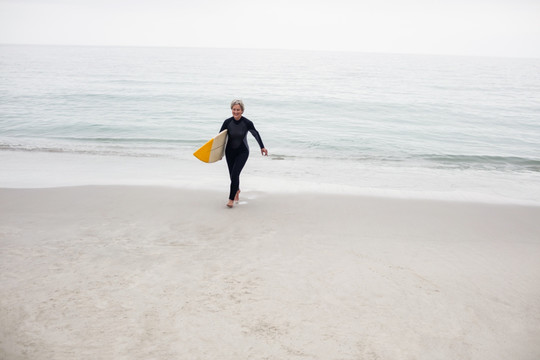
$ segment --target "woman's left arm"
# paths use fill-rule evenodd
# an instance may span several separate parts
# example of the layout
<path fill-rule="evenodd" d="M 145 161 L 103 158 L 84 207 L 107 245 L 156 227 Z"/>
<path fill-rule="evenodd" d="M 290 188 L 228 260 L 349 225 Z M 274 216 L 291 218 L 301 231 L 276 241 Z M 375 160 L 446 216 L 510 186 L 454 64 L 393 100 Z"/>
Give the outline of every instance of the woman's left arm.
<path fill-rule="evenodd" d="M 255 128 L 253 122 L 249 121 L 248 121 L 248 129 L 255 138 L 259 145 L 261 149 L 261 153 L 265 156 L 267 156 L 268 152 L 264 145 L 264 144 L 260 135 L 256 129 Z"/>

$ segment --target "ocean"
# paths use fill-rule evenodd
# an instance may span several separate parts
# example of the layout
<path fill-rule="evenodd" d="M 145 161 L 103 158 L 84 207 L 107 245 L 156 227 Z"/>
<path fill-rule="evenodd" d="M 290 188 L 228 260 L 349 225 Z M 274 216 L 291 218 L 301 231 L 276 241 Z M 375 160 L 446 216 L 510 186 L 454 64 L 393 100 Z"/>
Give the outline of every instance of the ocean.
<path fill-rule="evenodd" d="M 206 165 L 191 155 L 195 150 L 218 132 L 223 120 L 231 116 L 229 105 L 232 99 L 243 99 L 246 106 L 244 116 L 253 121 L 269 151 L 269 157 L 261 157 L 255 139 L 248 134 L 252 154 L 240 178 L 243 192 L 306 192 L 540 205 L 540 59 L 532 59 L 238 49 L 45 46 L 2 45 L 0 49 L 0 187 L 42 187 L 113 184 L 174 186 L 222 191 L 226 200 L 229 182 L 225 161 Z"/>

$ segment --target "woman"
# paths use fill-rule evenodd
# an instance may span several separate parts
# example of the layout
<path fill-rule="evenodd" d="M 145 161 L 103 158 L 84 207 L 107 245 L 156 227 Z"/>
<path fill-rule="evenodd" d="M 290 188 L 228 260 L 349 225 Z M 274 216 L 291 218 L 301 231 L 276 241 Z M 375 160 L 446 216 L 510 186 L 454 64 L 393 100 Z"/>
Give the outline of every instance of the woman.
<path fill-rule="evenodd" d="M 232 117 L 225 120 L 221 128 L 220 132 L 224 130 L 228 130 L 228 138 L 225 153 L 231 181 L 229 199 L 227 207 L 232 208 L 235 200 L 238 204 L 240 191 L 239 187 L 240 179 L 240 174 L 249 156 L 249 149 L 247 139 L 248 130 L 255 138 L 260 146 L 262 155 L 267 156 L 268 152 L 264 145 L 258 132 L 255 128 L 253 122 L 243 117 L 244 107 L 242 100 L 233 100 L 231 104 Z"/>

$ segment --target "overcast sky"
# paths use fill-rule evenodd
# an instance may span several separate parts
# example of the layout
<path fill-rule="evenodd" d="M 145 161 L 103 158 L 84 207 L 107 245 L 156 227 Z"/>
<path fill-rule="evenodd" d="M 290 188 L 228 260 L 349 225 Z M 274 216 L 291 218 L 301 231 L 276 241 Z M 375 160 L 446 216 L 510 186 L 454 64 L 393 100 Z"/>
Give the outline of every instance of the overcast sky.
<path fill-rule="evenodd" d="M 540 0 L 291 0 L 61 0 L 0 0 L 0 44 L 36 44 L 211 47 L 301 49 L 377 52 L 532 57 L 540 57 Z"/>

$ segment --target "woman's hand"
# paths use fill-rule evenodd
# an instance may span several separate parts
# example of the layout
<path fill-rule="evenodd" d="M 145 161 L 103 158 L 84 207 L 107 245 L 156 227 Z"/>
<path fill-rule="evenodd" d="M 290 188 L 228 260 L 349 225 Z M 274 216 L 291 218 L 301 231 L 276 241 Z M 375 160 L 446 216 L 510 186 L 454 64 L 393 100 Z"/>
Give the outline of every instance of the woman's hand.
<path fill-rule="evenodd" d="M 262 148 L 261 150 L 261 154 L 264 156 L 267 156 L 268 154 L 268 152 L 266 148 Z"/>

